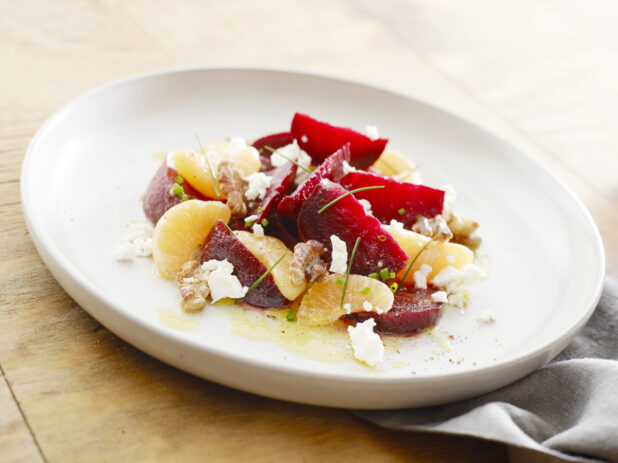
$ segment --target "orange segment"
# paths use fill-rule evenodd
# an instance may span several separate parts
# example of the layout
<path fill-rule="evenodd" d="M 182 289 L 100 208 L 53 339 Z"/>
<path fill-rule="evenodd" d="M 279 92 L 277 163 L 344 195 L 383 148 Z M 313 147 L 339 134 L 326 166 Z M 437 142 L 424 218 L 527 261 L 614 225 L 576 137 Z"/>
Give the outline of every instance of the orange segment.
<path fill-rule="evenodd" d="M 190 260 L 195 249 L 202 244 L 216 221 L 220 219 L 228 222 L 231 216 L 231 212 L 228 206 L 218 201 L 189 200 L 178 204 L 168 210 L 158 221 L 153 234 L 153 258 L 159 272 L 164 278 L 173 279 L 184 263 Z"/>
<path fill-rule="evenodd" d="M 297 312 L 298 322 L 307 325 L 318 326 L 332 323 L 347 313 L 352 312 L 361 312 L 366 310 L 364 303 L 372 304 L 370 311 L 388 311 L 392 306 L 394 298 L 393 294 L 389 287 L 381 281 L 360 275 L 350 275 L 344 302 L 344 309 L 340 305 L 343 288 L 343 284 L 337 284 L 338 279 L 344 280 L 346 276 L 330 275 L 321 282 L 315 283 L 304 296 Z M 345 308 L 347 304 L 350 304 L 348 312 Z"/>
<path fill-rule="evenodd" d="M 414 264 L 405 282 L 409 283 L 413 281 L 412 276 L 423 264 L 431 265 L 432 271 L 426 279 L 429 281 L 444 268 L 450 265 L 460 270 L 465 264 L 472 263 L 474 259 L 474 254 L 470 249 L 462 245 L 454 243 L 434 241 L 422 252 Z M 430 239 L 430 238 L 412 231 L 392 226 L 383 226 L 410 257 L 405 268 L 398 272 L 397 279 L 401 280 L 409 264 Z"/>
<path fill-rule="evenodd" d="M 390 150 L 385 150 L 378 159 L 371 167 L 376 170 L 382 175 L 394 178 L 398 180 L 413 183 L 418 183 L 420 177 L 418 173 L 418 169 L 412 162 L 399 152 Z"/>
<path fill-rule="evenodd" d="M 286 247 L 284 243 L 277 238 L 269 236 L 257 237 L 252 233 L 245 231 L 236 231 L 235 233 L 238 238 L 249 250 L 266 268 L 270 268 L 282 255 L 286 254 L 282 261 L 273 269 L 271 273 L 277 286 L 283 295 L 290 300 L 294 300 L 306 290 L 306 283 L 294 284 L 290 279 L 290 266 L 294 255 L 293 251 Z"/>

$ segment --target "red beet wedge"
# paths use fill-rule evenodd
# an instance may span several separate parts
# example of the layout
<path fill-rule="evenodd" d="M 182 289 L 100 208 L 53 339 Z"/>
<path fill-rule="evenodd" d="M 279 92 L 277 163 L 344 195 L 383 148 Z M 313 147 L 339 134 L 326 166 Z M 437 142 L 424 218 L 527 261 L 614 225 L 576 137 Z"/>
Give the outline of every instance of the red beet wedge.
<path fill-rule="evenodd" d="M 279 211 L 288 218 L 294 219 L 297 215 L 302 205 L 312 194 L 314 190 L 322 179 L 327 179 L 337 182 L 345 176 L 344 171 L 343 162 L 350 162 L 350 157 L 349 144 L 345 144 L 332 154 L 310 175 L 298 187 L 295 192 L 283 199 L 278 206 Z"/>
<path fill-rule="evenodd" d="M 349 164 L 360 169 L 365 169 L 375 162 L 384 149 L 389 139 L 380 138 L 373 140 L 361 133 L 349 128 L 339 127 L 317 120 L 305 114 L 296 113 L 292 121 L 291 130 L 292 134 L 297 141 L 300 147 L 312 157 L 314 164 L 318 165 L 325 159 L 346 143 L 350 143 L 351 158 Z"/>
<path fill-rule="evenodd" d="M 385 314 L 375 314 L 371 312 L 362 312 L 346 315 L 345 320 L 355 323 L 363 322 L 369 318 L 373 318 L 376 323 L 375 331 L 379 333 L 406 336 L 413 336 L 437 324 L 441 315 L 442 304 L 431 300 L 433 290 L 417 289 L 410 287 L 396 292 L 392 308 Z"/>
<path fill-rule="evenodd" d="M 419 185 L 397 181 L 398 180 L 371 173 L 358 171 L 349 173 L 340 181 L 341 185 L 350 190 L 373 185 L 385 185 L 384 189 L 367 190 L 354 194 L 359 199 L 365 199 L 371 203 L 373 215 L 383 223 L 389 223 L 393 219 L 403 223 L 405 227 L 410 228 L 416 221 L 417 216 L 433 217 L 442 213 L 445 191 Z"/>
<path fill-rule="evenodd" d="M 301 241 L 300 239 L 295 221 L 287 218 L 280 214 L 277 210 L 273 210 L 271 214 L 268 218 L 268 225 L 265 229 L 265 234 L 275 237 L 281 240 L 289 249 L 293 250 L 295 245 Z"/>
<path fill-rule="evenodd" d="M 243 286 L 249 287 L 268 270 L 236 237 L 232 235 L 223 222 L 219 220 L 210 232 L 202 249 L 201 263 L 212 259 L 221 260 L 227 259 L 234 267 L 234 273 Z M 262 309 L 284 307 L 290 303 L 280 292 L 271 274 L 268 274 L 248 295 L 242 302 Z"/>
<path fill-rule="evenodd" d="M 271 185 L 267 190 L 263 199 L 257 199 L 249 202 L 247 215 L 257 215 L 256 223 L 260 223 L 262 219 L 268 218 L 274 207 L 278 204 L 285 193 L 289 190 L 293 183 L 297 169 L 297 166 L 291 163 L 287 163 L 279 167 L 264 173 L 272 178 Z"/>
<path fill-rule="evenodd" d="M 263 147 L 267 146 L 271 148 L 276 149 L 283 147 L 293 142 L 293 137 L 291 132 L 283 132 L 269 135 L 260 138 L 251 145 L 260 151 L 260 159 L 262 166 L 262 170 L 268 170 L 272 168 L 272 165 L 270 159 L 272 152 Z"/>
<path fill-rule="evenodd" d="M 178 173 L 171 163 L 168 161 L 162 164 L 152 179 L 143 198 L 143 209 L 146 216 L 153 224 L 156 224 L 160 217 L 171 207 L 181 202 L 180 198 L 174 194 L 170 193 L 177 177 Z M 181 185 L 185 193 L 189 199 L 206 199 L 203 195 L 196 190 L 185 180 Z"/>
<path fill-rule="evenodd" d="M 311 197 L 304 202 L 300 210 L 297 223 L 300 235 L 303 241 L 314 239 L 322 243 L 329 251 L 323 256 L 329 263 L 331 256 L 331 235 L 336 235 L 345 242 L 350 256 L 357 237 L 362 237 L 350 271 L 355 274 L 366 275 L 388 268 L 392 272 L 396 272 L 404 268 L 408 260 L 408 256 L 401 248 L 388 232 L 383 229 L 377 219 L 366 214 L 365 210 L 359 201 L 351 195 L 344 197 L 319 215 L 317 211 L 335 199 L 340 197 L 348 192 L 345 188 L 324 178 L 316 187 Z"/>

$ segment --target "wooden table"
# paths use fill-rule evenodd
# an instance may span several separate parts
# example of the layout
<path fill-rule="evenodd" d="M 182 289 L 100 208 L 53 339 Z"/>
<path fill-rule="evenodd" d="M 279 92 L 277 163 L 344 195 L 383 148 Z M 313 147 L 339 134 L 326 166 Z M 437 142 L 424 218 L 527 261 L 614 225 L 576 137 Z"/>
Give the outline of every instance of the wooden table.
<path fill-rule="evenodd" d="M 618 4 L 609 0 L 526 0 L 519 2 L 426 0 L 422 1 L 199 1 L 185 2 L 97 0 L 85 1 L 0 0 L 0 370 L 0 461 L 230 461 L 506 461 L 506 446 L 465 438 L 383 430 L 360 421 L 344 411 L 284 403 L 239 392 L 192 377 L 150 358 L 108 332 L 72 301 L 49 274 L 29 239 L 19 205 L 19 170 L 25 150 L 36 129 L 60 105 L 87 90 L 115 78 L 144 71 L 182 65 L 259 65 L 314 71 L 381 85 L 431 102 L 479 123 L 526 151 L 557 173 L 583 200 L 597 221 L 606 245 L 609 273 L 618 273 L 618 32 Z"/>

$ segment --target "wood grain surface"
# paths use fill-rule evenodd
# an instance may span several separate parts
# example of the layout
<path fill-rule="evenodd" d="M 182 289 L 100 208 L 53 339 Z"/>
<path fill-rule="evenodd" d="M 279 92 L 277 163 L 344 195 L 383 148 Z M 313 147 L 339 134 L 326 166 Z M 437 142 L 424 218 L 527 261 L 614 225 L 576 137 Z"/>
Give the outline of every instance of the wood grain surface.
<path fill-rule="evenodd" d="M 28 236 L 19 204 L 19 169 L 29 141 L 42 122 L 62 104 L 94 86 L 138 72 L 183 65 L 257 65 L 308 70 L 375 84 L 426 100 L 475 121 L 533 156 L 556 173 L 580 196 L 595 218 L 605 242 L 609 273 L 618 274 L 618 32 L 618 4 L 610 0 L 524 0 L 520 2 L 421 0 L 415 1 L 291 0 L 166 2 L 162 1 L 0 0 L 0 373 L 0 461 L 391 461 L 506 461 L 508 450 L 503 445 L 467 438 L 384 430 L 358 420 L 345 411 L 291 404 L 242 393 L 187 375 L 138 351 L 102 327 L 68 297 L 47 271 Z"/>

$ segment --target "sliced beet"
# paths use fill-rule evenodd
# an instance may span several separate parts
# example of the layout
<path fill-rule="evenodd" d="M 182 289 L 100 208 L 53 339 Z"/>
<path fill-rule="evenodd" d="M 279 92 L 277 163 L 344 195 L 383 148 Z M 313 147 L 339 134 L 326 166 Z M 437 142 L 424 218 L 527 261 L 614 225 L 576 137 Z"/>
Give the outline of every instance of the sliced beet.
<path fill-rule="evenodd" d="M 371 203 L 373 215 L 383 223 L 389 223 L 393 219 L 403 223 L 405 227 L 410 228 L 416 222 L 417 216 L 433 217 L 442 213 L 445 191 L 421 185 L 402 182 L 397 180 L 368 172 L 357 171 L 348 173 L 340 182 L 342 186 L 350 190 L 363 187 L 377 185 L 384 185 L 383 189 L 366 190 L 354 194 L 359 199 L 365 199 Z"/>
<path fill-rule="evenodd" d="M 359 312 L 344 316 L 346 320 L 355 324 L 373 318 L 376 324 L 375 331 L 379 333 L 406 336 L 413 336 L 437 324 L 441 315 L 442 303 L 434 302 L 431 298 L 434 289 L 419 289 L 408 287 L 395 293 L 393 305 L 389 311 L 383 314 L 376 314 L 372 312 Z"/>
<path fill-rule="evenodd" d="M 380 138 L 373 140 L 361 133 L 349 128 L 339 127 L 323 122 L 301 113 L 296 113 L 292 121 L 291 132 L 301 148 L 312 157 L 314 164 L 318 165 L 325 159 L 346 143 L 350 143 L 350 149 L 351 155 L 350 164 L 360 169 L 365 169 L 375 162 L 384 149 L 389 139 Z"/>
<path fill-rule="evenodd" d="M 275 237 L 281 240 L 289 249 L 293 250 L 295 245 L 301 241 L 295 221 L 287 218 L 282 215 L 275 209 L 271 213 L 268 219 L 268 225 L 265 229 L 265 234 Z"/>
<path fill-rule="evenodd" d="M 260 159 L 262 166 L 262 170 L 268 170 L 272 168 L 272 165 L 270 159 L 272 153 L 263 147 L 268 146 L 275 149 L 283 147 L 293 142 L 293 137 L 291 132 L 283 132 L 269 135 L 260 138 L 251 145 L 260 151 Z"/>
<path fill-rule="evenodd" d="M 210 232 L 202 249 L 201 263 L 212 259 L 221 260 L 227 259 L 234 267 L 234 273 L 243 286 L 250 287 L 261 276 L 266 272 L 267 268 L 241 243 L 239 239 L 232 235 L 223 222 L 219 219 Z M 242 303 L 264 309 L 284 307 L 290 303 L 281 293 L 276 285 L 273 276 L 269 274 L 249 293 Z"/>
<path fill-rule="evenodd" d="M 296 174 L 297 166 L 291 163 L 287 163 L 277 168 L 275 168 L 264 173 L 272 178 L 271 185 L 267 190 L 265 197 L 262 199 L 257 199 L 249 202 L 247 216 L 257 215 L 256 223 L 260 223 L 262 219 L 268 219 L 275 206 L 279 203 L 281 199 L 293 184 Z"/>
<path fill-rule="evenodd" d="M 150 183 L 143 198 L 143 209 L 146 216 L 153 224 L 156 224 L 160 217 L 171 207 L 181 202 L 180 198 L 170 192 L 179 174 L 173 166 L 168 162 L 164 162 L 155 174 Z M 187 181 L 183 181 L 182 186 L 189 199 L 206 199 L 203 195 L 193 188 Z"/>
<path fill-rule="evenodd" d="M 308 199 L 322 179 L 328 179 L 337 182 L 344 177 L 344 161 L 349 163 L 350 157 L 349 144 L 345 144 L 332 154 L 325 159 L 323 163 L 300 184 L 294 193 L 283 198 L 278 206 L 279 212 L 289 218 L 294 219 L 297 215 L 304 201 Z"/>
<path fill-rule="evenodd" d="M 328 250 L 323 256 L 324 261 L 330 262 L 331 256 L 331 235 L 335 235 L 345 242 L 350 256 L 357 237 L 362 237 L 350 271 L 355 274 L 366 275 L 388 268 L 392 272 L 397 272 L 406 266 L 408 256 L 392 237 L 389 233 L 384 230 L 377 219 L 365 213 L 365 209 L 359 201 L 351 195 L 344 197 L 320 214 L 317 212 L 325 205 L 349 192 L 339 184 L 323 179 L 316 187 L 312 195 L 303 204 L 298 215 L 298 228 L 300 236 L 303 241 L 314 239 L 324 244 Z"/>

